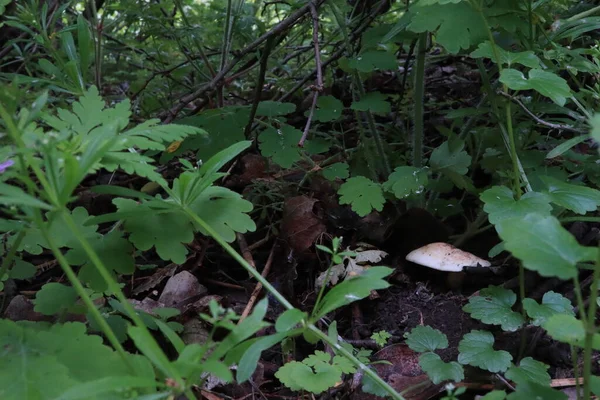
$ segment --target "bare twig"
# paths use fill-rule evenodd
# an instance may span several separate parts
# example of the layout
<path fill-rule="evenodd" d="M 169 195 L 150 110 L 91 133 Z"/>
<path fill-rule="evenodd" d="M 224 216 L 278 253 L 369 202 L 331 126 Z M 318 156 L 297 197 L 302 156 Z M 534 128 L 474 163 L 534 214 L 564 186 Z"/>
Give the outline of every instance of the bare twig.
<path fill-rule="evenodd" d="M 255 287 L 250 297 L 249 301 L 240 318 L 238 324 L 242 322 L 250 313 L 263 287 L 259 281 Z M 261 271 L 261 276 L 265 278 L 268 274 L 271 268 L 273 261 L 276 246 L 275 242 L 272 247 L 269 255 L 262 272 Z M 255 265 L 252 263 L 250 264 L 253 266 Z"/>
<path fill-rule="evenodd" d="M 572 132 L 582 134 L 587 133 L 585 130 L 572 127 L 568 125 L 551 123 L 543 120 L 534 114 L 517 98 L 509 94 L 502 91 L 498 91 L 497 93 L 509 99 L 517 104 L 533 119 L 539 124 L 550 128 L 560 130 Z"/>
<path fill-rule="evenodd" d="M 246 139 L 250 138 L 250 134 L 252 130 L 252 127 L 259 103 L 260 102 L 264 84 L 268 61 L 272 45 L 275 37 L 271 36 L 267 41 L 264 47 L 263 53 L 261 58 L 259 72 L 255 90 L 254 98 L 248 122 L 245 129 L 244 135 Z"/>
<path fill-rule="evenodd" d="M 171 122 L 186 105 L 200 97 L 207 91 L 212 91 L 219 87 L 226 76 L 235 66 L 239 62 L 247 55 L 256 49 L 270 37 L 278 35 L 292 26 L 300 19 L 309 12 L 310 7 L 308 4 L 293 12 L 290 16 L 279 23 L 270 30 L 255 40 L 245 48 L 236 54 L 235 58 L 219 71 L 215 77 L 209 82 L 203 85 L 194 92 L 180 98 L 177 104 L 169 110 L 159 116 L 166 123 Z M 317 5 L 323 4 L 324 0 L 316 0 Z"/>
<path fill-rule="evenodd" d="M 316 7 L 312 0 L 309 4 L 313 25 L 313 41 L 316 66 L 316 86 L 312 88 L 313 90 L 313 97 L 311 106 L 304 130 L 301 138 L 297 145 L 302 148 L 309 132 L 313 116 L 316 106 L 319 93 L 323 90 L 322 68 L 320 54 L 318 29 L 319 27 L 319 19 Z"/>

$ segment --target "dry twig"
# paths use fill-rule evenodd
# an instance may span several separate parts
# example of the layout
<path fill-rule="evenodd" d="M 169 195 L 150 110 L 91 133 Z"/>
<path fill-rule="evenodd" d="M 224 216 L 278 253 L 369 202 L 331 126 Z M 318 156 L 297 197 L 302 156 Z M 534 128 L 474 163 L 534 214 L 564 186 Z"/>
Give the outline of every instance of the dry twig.
<path fill-rule="evenodd" d="M 263 287 L 259 281 L 255 287 L 250 297 L 249 301 L 240 318 L 238 324 L 242 322 L 250 313 Z M 275 251 L 276 243 L 274 243 L 272 247 L 269 255 L 262 272 L 261 271 L 261 275 L 264 279 L 269 274 L 273 260 Z M 254 266 L 253 261 L 250 265 Z M 252 257 L 250 254 L 250 258 Z"/>

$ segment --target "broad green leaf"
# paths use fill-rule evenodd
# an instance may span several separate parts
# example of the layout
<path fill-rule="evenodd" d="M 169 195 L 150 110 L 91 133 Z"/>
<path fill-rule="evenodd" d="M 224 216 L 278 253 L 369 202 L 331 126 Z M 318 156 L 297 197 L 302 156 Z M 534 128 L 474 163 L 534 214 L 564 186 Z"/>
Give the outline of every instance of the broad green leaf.
<path fill-rule="evenodd" d="M 502 350 L 498 351 L 493 349 L 494 339 L 492 333 L 478 330 L 474 330 L 464 336 L 460 342 L 458 347 L 459 351 L 458 362 L 470 365 L 484 369 L 494 373 L 499 372 L 504 372 L 509 368 L 512 357 L 508 352 Z"/>
<path fill-rule="evenodd" d="M 480 400 L 504 400 L 506 397 L 506 391 L 495 390 L 493 391 L 488 393 L 479 399 Z"/>
<path fill-rule="evenodd" d="M 37 271 L 36 266 L 17 257 L 14 261 L 14 265 L 10 272 L 10 278 L 18 280 L 24 280 L 32 278 L 36 275 Z"/>
<path fill-rule="evenodd" d="M 342 114 L 344 107 L 342 102 L 333 96 L 319 96 L 317 103 L 317 107 L 314 112 L 313 119 L 320 122 L 329 122 L 337 120 Z"/>
<path fill-rule="evenodd" d="M 448 347 L 448 341 L 446 335 L 440 331 L 429 326 L 417 326 L 411 330 L 409 334 L 405 334 L 406 340 L 406 344 L 413 350 L 417 352 L 432 352 L 438 349 L 444 349 Z"/>
<path fill-rule="evenodd" d="M 79 383 L 68 389 L 54 400 L 85 400 L 99 398 L 98 396 L 105 396 L 120 392 L 126 392 L 136 388 L 156 388 L 157 384 L 156 380 L 148 377 L 128 376 L 110 376 L 87 382 Z M 115 398 L 111 396 L 110 398 Z"/>
<path fill-rule="evenodd" d="M 270 127 L 264 130 L 258 137 L 260 150 L 262 155 L 271 158 L 277 164 L 284 168 L 290 168 L 293 164 L 301 159 L 301 155 L 299 151 L 298 143 L 302 136 L 302 132 L 288 125 L 284 125 L 278 129 Z"/>
<path fill-rule="evenodd" d="M 348 66 L 360 72 L 368 73 L 377 70 L 393 70 L 397 68 L 398 64 L 395 55 L 387 51 L 370 50 L 356 56 L 348 61 Z"/>
<path fill-rule="evenodd" d="M 333 386 L 341 380 L 341 371 L 333 365 L 323 362 L 316 365 L 312 368 L 304 363 L 293 361 L 286 364 L 279 369 L 275 375 L 285 386 L 295 391 L 305 390 L 317 394 L 321 393 Z"/>
<path fill-rule="evenodd" d="M 581 134 L 583 135 L 576 136 L 561 143 L 552 150 L 546 155 L 546 159 L 551 159 L 559 156 L 563 154 L 569 150 L 573 147 L 591 138 L 586 134 Z"/>
<path fill-rule="evenodd" d="M 480 291 L 480 295 L 469 298 L 469 303 L 463 307 L 463 311 L 469 313 L 472 318 L 480 320 L 487 324 L 500 325 L 502 330 L 514 332 L 522 326 L 524 322 L 523 316 L 519 313 L 512 310 L 517 298 L 516 294 L 512 291 L 498 286 L 491 286 Z"/>
<path fill-rule="evenodd" d="M 500 59 L 500 62 L 504 65 L 508 65 L 509 69 L 512 64 L 520 64 L 530 68 L 540 68 L 540 60 L 533 51 L 515 52 L 507 51 L 496 45 L 496 51 Z M 495 62 L 497 62 L 493 46 L 488 40 L 487 42 L 480 43 L 477 49 L 470 54 L 471 57 L 476 58 L 488 58 Z"/>
<path fill-rule="evenodd" d="M 54 282 L 50 282 L 42 286 L 42 288 L 36 294 L 34 311 L 47 315 L 61 314 L 67 312 L 73 308 L 78 297 L 77 293 L 73 287 Z"/>
<path fill-rule="evenodd" d="M 569 396 L 561 391 L 534 382 L 526 381 L 516 386 L 517 390 L 506 397 L 507 400 L 530 400 L 534 399 L 553 400 L 567 400 Z"/>
<path fill-rule="evenodd" d="M 215 230 L 222 238 L 228 242 L 233 242 L 235 239 L 236 232 L 241 233 L 252 232 L 256 230 L 256 226 L 254 222 L 247 213 L 251 212 L 253 208 L 252 203 L 246 200 L 239 194 L 223 187 L 211 186 L 203 191 L 199 197 L 190 205 L 190 209 L 194 211 L 197 215 Z M 196 228 L 204 234 L 208 235 L 201 226 Z"/>
<path fill-rule="evenodd" d="M 363 272 L 362 274 L 348 279 L 332 288 L 323 298 L 315 313 L 316 316 L 321 317 L 336 309 L 366 297 L 374 290 L 384 289 L 389 287 L 389 283 L 384 280 L 393 270 L 386 267 L 371 267 Z"/>
<path fill-rule="evenodd" d="M 570 210 L 578 214 L 585 214 L 591 211 L 595 211 L 600 203 L 600 191 L 589 187 L 576 185 L 561 181 L 557 179 L 547 176 L 540 177 L 547 188 L 546 192 L 552 202 Z"/>
<path fill-rule="evenodd" d="M 518 367 L 513 365 L 505 372 L 505 377 L 513 381 L 519 385 L 527 381 L 534 382 L 545 386 L 549 386 L 551 378 L 547 371 L 549 366 L 530 357 L 527 357 L 521 360 Z"/>
<path fill-rule="evenodd" d="M 323 169 L 322 173 L 325 178 L 333 182 L 335 179 L 345 179 L 349 177 L 349 165 L 346 163 L 335 163 Z"/>
<path fill-rule="evenodd" d="M 412 32 L 420 33 L 428 31 L 433 32 L 437 30 L 436 41 L 451 53 L 456 54 L 462 49 L 466 50 L 486 39 L 487 35 L 487 30 L 481 15 L 477 11 L 472 8 L 468 2 L 464 1 L 454 4 L 438 4 L 426 6 L 422 6 L 411 7 L 412 18 L 408 28 Z"/>
<path fill-rule="evenodd" d="M 277 332 L 284 332 L 289 330 L 293 328 L 305 318 L 307 317 L 307 313 L 295 308 L 293 309 L 287 310 L 278 317 L 275 324 L 275 328 Z"/>
<path fill-rule="evenodd" d="M 276 334 L 263 337 L 254 342 L 252 345 L 247 348 L 240 360 L 238 365 L 236 377 L 238 383 L 243 383 L 251 377 L 256 368 L 262 352 L 270 348 L 280 342 L 287 337 L 287 332 L 281 332 Z"/>
<path fill-rule="evenodd" d="M 391 192 L 399 199 L 404 199 L 412 194 L 421 194 L 428 182 L 428 174 L 426 169 L 421 169 L 409 166 L 402 166 L 396 168 L 390 175 L 387 181 L 383 185 L 384 190 Z"/>
<path fill-rule="evenodd" d="M 383 94 L 379 92 L 369 92 L 359 100 L 352 102 L 351 109 L 359 111 L 370 111 L 374 113 L 388 113 L 391 111 L 391 107 L 390 103 L 386 101 L 388 96 Z"/>
<path fill-rule="evenodd" d="M 471 157 L 464 149 L 464 142 L 461 140 L 453 140 L 451 141 L 446 141 L 434 150 L 431 155 L 430 162 L 431 167 L 435 170 L 443 172 L 447 170 L 454 172 L 460 175 L 464 175 L 468 172 L 468 168 L 471 163 Z"/>
<path fill-rule="evenodd" d="M 419 358 L 419 365 L 432 381 L 436 385 L 444 381 L 450 380 L 456 382 L 461 382 L 464 378 L 464 374 L 463 367 L 457 362 L 445 362 L 435 353 L 428 352 L 423 354 Z"/>
<path fill-rule="evenodd" d="M 256 116 L 261 116 L 272 117 L 286 115 L 292 113 L 296 110 L 296 105 L 292 103 L 285 103 L 274 101 L 261 101 L 258 105 L 256 112 Z"/>
<path fill-rule="evenodd" d="M 384 398 L 390 394 L 386 390 L 382 388 L 380 384 L 374 380 L 367 374 L 363 374 L 362 381 L 362 386 L 361 388 L 364 393 L 371 394 L 376 396 Z"/>
<path fill-rule="evenodd" d="M 533 325 L 539 326 L 545 323 L 547 319 L 556 314 L 561 314 L 574 315 L 573 307 L 569 299 L 566 298 L 560 294 L 552 291 L 548 291 L 543 295 L 542 304 L 538 304 L 535 300 L 529 298 L 523 299 L 523 305 L 528 315 L 532 320 Z"/>
<path fill-rule="evenodd" d="M 133 200 L 118 198 L 112 201 L 118 207 L 119 211 L 129 212 L 136 211 L 142 211 L 139 216 L 135 216 L 124 218 L 124 226 L 126 231 L 130 233 L 129 239 L 135 246 L 138 250 L 147 251 L 154 247 L 158 255 L 164 260 L 169 260 L 178 264 L 184 263 L 188 252 L 184 244 L 192 241 L 194 237 L 192 223 L 183 215 L 175 212 L 165 213 L 158 213 L 144 203 L 139 203 Z"/>
<path fill-rule="evenodd" d="M 360 216 L 365 216 L 373 210 L 381 211 L 385 202 L 382 191 L 381 185 L 378 184 L 363 176 L 351 177 L 342 185 L 338 191 L 340 197 L 339 202 L 341 205 L 350 204 L 352 209 Z"/>
<path fill-rule="evenodd" d="M 576 240 L 560 223 L 555 217 L 538 214 L 529 214 L 523 217 L 506 219 L 497 224 L 496 228 L 500 236 L 505 241 L 505 248 L 522 261 L 524 267 L 537 272 L 544 276 L 555 276 L 561 279 L 573 278 L 578 272 L 576 266 L 578 262 L 594 260 L 596 256 L 596 249 L 583 247 Z"/>
<path fill-rule="evenodd" d="M 590 385 L 592 393 L 593 393 L 597 396 L 600 395 L 600 377 L 592 375 L 590 378 Z"/>
<path fill-rule="evenodd" d="M 570 344 L 574 344 L 583 341 L 585 336 L 585 329 L 582 321 L 578 320 L 574 315 L 562 314 L 554 314 L 545 321 L 542 326 L 552 338 L 558 341 Z"/>
<path fill-rule="evenodd" d="M 513 90 L 535 90 L 544 96 L 548 97 L 560 106 L 564 106 L 567 98 L 572 96 L 571 91 L 566 81 L 554 73 L 539 69 L 533 69 L 529 71 L 528 78 L 525 77 L 523 73 L 517 70 L 508 68 L 501 71 L 500 78 L 501 82 Z"/>
<path fill-rule="evenodd" d="M 542 193 L 534 192 L 527 192 L 518 200 L 514 200 L 513 192 L 508 188 L 504 186 L 495 186 L 481 193 L 480 198 L 485 204 L 484 211 L 487 212 L 490 223 L 496 224 L 506 219 L 515 218 L 520 218 L 532 213 L 550 214 L 552 207 L 550 206 L 548 197 Z"/>
<path fill-rule="evenodd" d="M 250 141 L 240 141 L 218 152 L 214 155 L 205 163 L 203 163 L 198 172 L 205 177 L 210 177 L 217 172 L 236 157 L 242 152 L 251 146 L 252 142 Z"/>

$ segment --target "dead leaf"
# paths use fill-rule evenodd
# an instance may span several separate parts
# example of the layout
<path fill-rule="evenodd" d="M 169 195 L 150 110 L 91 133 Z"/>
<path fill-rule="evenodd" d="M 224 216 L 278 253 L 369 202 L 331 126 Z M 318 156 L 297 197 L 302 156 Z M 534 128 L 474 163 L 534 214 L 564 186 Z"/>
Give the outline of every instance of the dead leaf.
<path fill-rule="evenodd" d="M 305 196 L 299 196 L 286 199 L 284 203 L 282 227 L 282 235 L 287 241 L 291 248 L 297 253 L 302 253 L 309 249 L 318 237 L 326 231 L 326 227 L 322 220 L 317 206 L 318 200 Z"/>
<path fill-rule="evenodd" d="M 201 295 L 207 292 L 207 289 L 199 283 L 197 278 L 188 271 L 183 271 L 169 278 L 161 295 L 158 300 L 158 301 L 162 303 L 167 307 L 172 307 L 192 297 Z"/>
<path fill-rule="evenodd" d="M 50 321 L 54 318 L 34 311 L 34 305 L 32 301 L 23 295 L 17 295 L 11 300 L 4 313 L 4 318 L 14 321 L 20 321 L 24 320 L 31 321 Z"/>
<path fill-rule="evenodd" d="M 176 270 L 178 266 L 174 264 L 173 266 L 162 268 L 157 269 L 155 273 L 146 280 L 145 282 L 134 289 L 132 294 L 136 296 L 147 291 L 152 289 L 159 285 L 164 279 L 173 275 Z"/>

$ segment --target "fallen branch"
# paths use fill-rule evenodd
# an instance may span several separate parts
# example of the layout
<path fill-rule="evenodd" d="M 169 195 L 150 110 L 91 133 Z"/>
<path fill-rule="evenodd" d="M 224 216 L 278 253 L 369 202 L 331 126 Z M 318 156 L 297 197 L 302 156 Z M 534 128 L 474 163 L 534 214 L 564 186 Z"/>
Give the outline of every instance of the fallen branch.
<path fill-rule="evenodd" d="M 258 282 L 255 287 L 251 295 L 247 305 L 244 310 L 238 322 L 238 325 L 249 315 L 253 307 L 257 300 L 259 295 L 263 288 L 262 283 Z M 270 271 L 274 256 L 276 244 L 275 242 L 272 247 L 269 255 L 262 272 L 261 271 L 261 276 L 265 279 Z M 254 266 L 253 260 L 250 264 Z M 252 257 L 250 253 L 250 258 Z"/>

